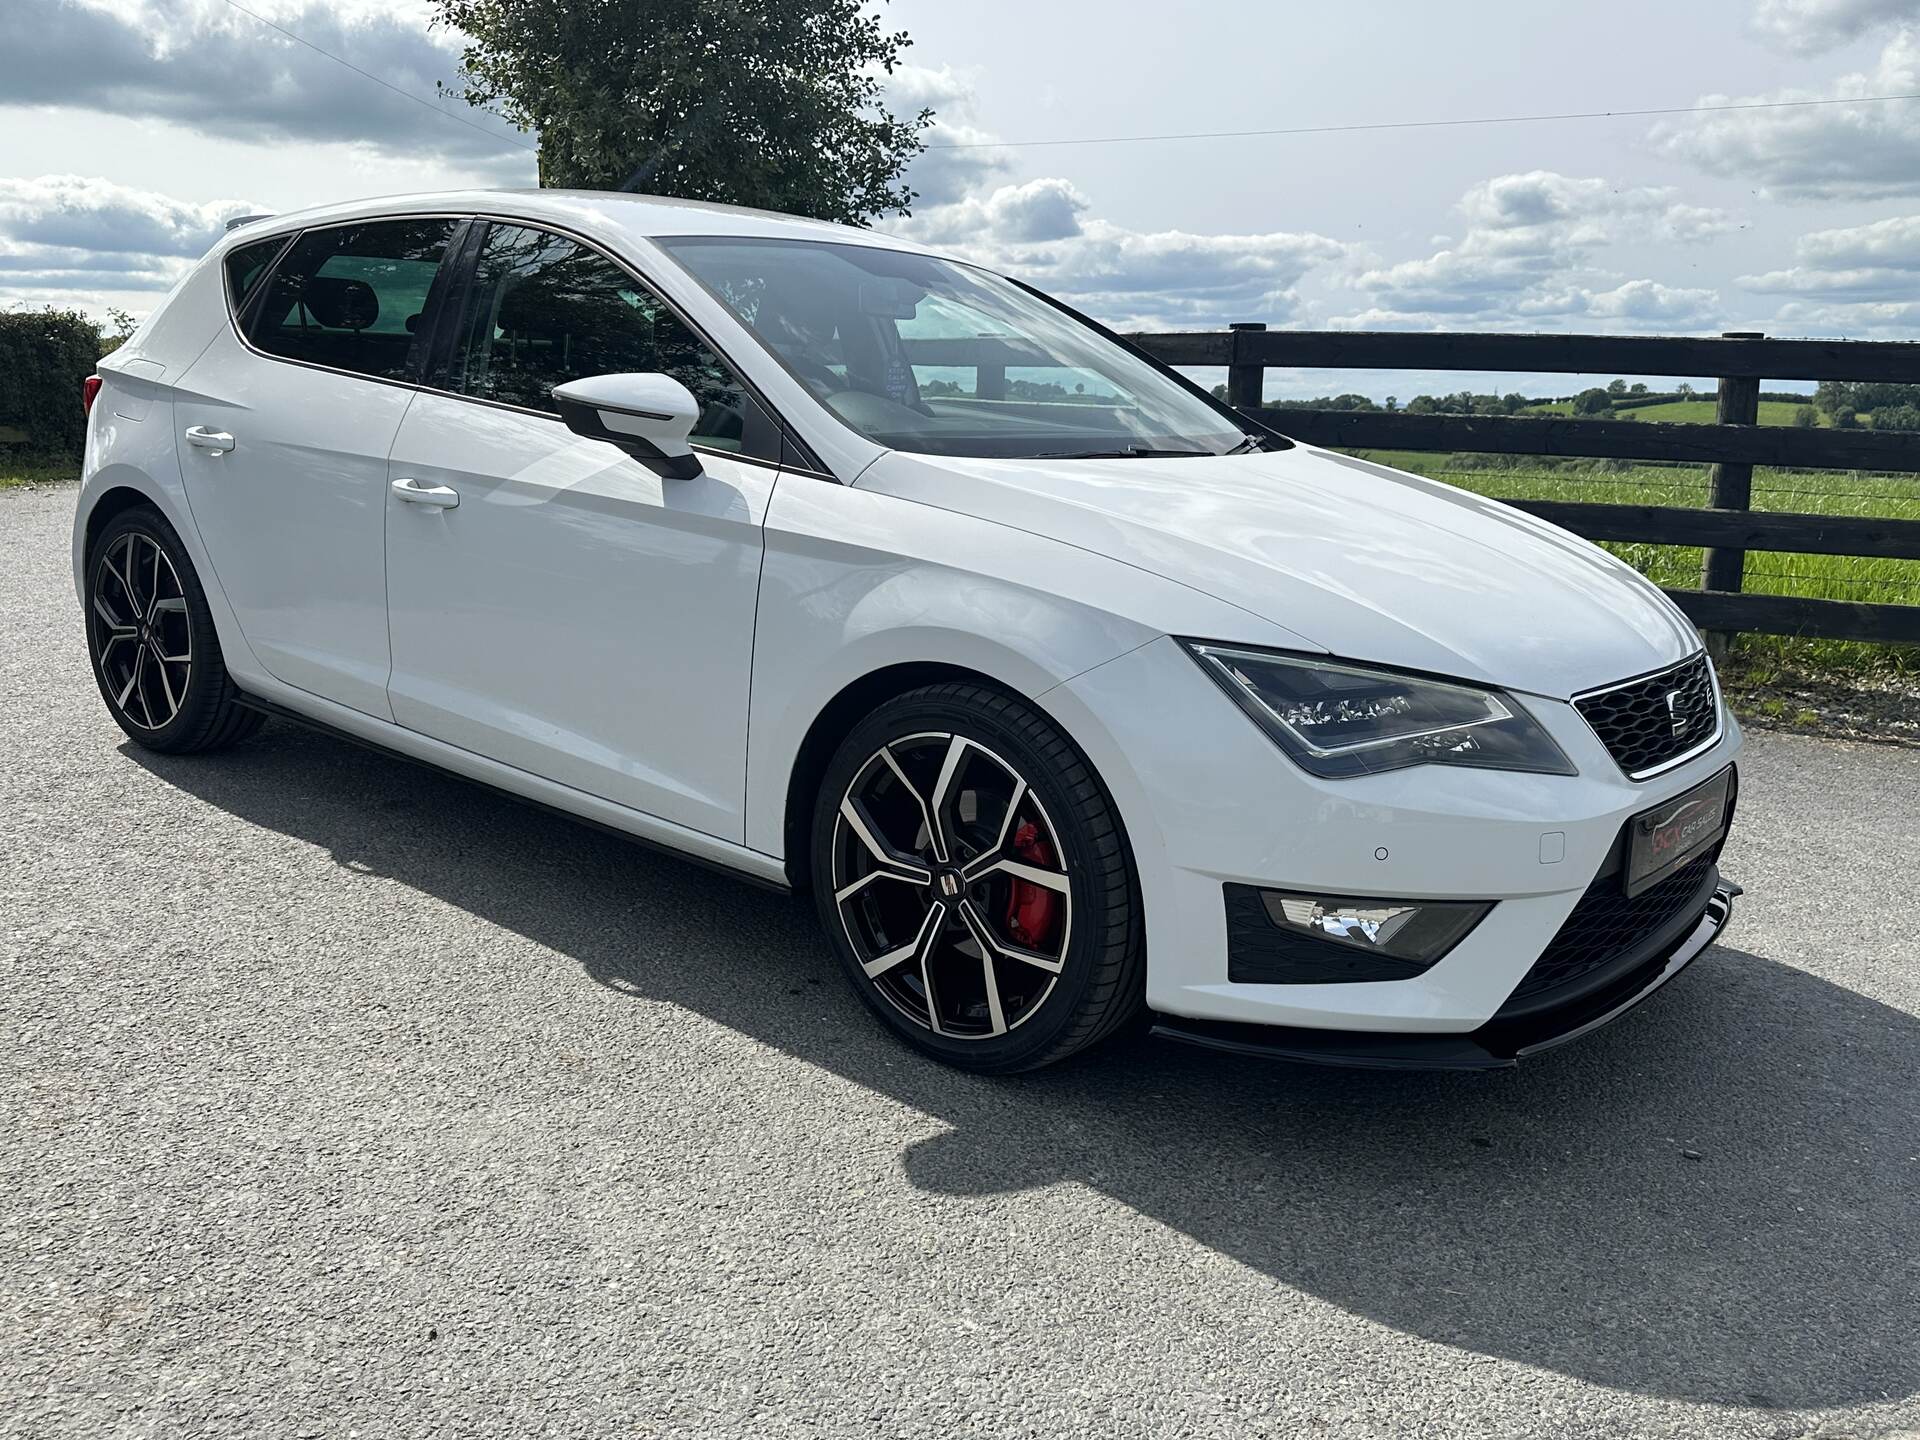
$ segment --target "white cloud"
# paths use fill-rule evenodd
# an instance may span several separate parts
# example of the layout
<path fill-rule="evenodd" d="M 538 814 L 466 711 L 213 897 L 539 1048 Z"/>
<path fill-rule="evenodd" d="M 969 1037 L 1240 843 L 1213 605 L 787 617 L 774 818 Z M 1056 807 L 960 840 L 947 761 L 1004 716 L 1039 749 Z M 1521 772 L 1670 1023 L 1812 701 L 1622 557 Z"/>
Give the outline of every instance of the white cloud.
<path fill-rule="evenodd" d="M 927 208 L 910 226 L 916 237 L 928 244 L 958 244 L 983 240 L 996 246 L 1063 240 L 1082 233 L 1081 215 L 1091 203 L 1071 182 L 1056 178 L 1043 178 L 1016 185 L 1003 185 L 986 196 L 964 196 L 957 201 Z"/>
<path fill-rule="evenodd" d="M 1766 110 L 1725 111 L 1664 122 L 1653 129 L 1649 138 L 1658 152 L 1712 174 L 1757 184 L 1763 197 L 1796 200 L 1857 200 L 1920 193 L 1920 100 L 1866 101 L 1863 97 L 1920 93 L 1920 28 L 1902 28 L 1889 39 L 1872 71 L 1845 74 L 1824 87 L 1790 89 L 1738 97 L 1703 96 L 1700 105 L 1837 100 L 1858 102 Z"/>
<path fill-rule="evenodd" d="M 1755 31 L 1769 43 L 1794 54 L 1814 54 L 1837 47 L 1885 25 L 1920 19 L 1920 0 L 1762 0 L 1753 22 Z"/>
<path fill-rule="evenodd" d="M 1299 315 L 1300 297 L 1294 288 L 1310 270 L 1343 257 L 1347 248 L 1321 235 L 1286 232 L 1202 235 L 1180 231 L 1138 232 L 1103 221 L 1090 221 L 1073 240 L 1052 249 L 1028 254 L 1020 267 L 1039 284 L 1118 329 L 1145 329 L 1167 324 L 1180 328 L 1213 328 L 1244 319 L 1283 324 Z"/>
<path fill-rule="evenodd" d="M 1349 282 L 1369 299 L 1366 308 L 1335 323 L 1349 327 L 1415 328 L 1425 326 L 1538 327 L 1543 320 L 1597 322 L 1609 328 L 1678 328 L 1700 324 L 1716 313 L 1718 298 L 1713 290 L 1672 288 L 1646 278 L 1624 278 L 1599 268 L 1596 259 L 1614 244 L 1651 237 L 1678 244 L 1699 243 L 1734 226 L 1724 212 L 1677 202 L 1668 188 L 1621 186 L 1608 181 L 1538 170 L 1490 178 L 1470 188 L 1456 207 L 1468 224 L 1462 236 L 1429 256 L 1362 271 Z"/>
<path fill-rule="evenodd" d="M 1898 301 L 1920 292 L 1920 214 L 1886 218 L 1863 226 L 1817 231 L 1804 236 L 1795 244 L 1794 264 L 1788 268 L 1739 277 L 1737 283 L 1748 291 Z"/>
<path fill-rule="evenodd" d="M 1634 328 L 1665 329 L 1697 325 L 1718 312 L 1719 296 L 1713 289 L 1672 287 L 1650 280 L 1638 278 L 1602 292 L 1577 287 L 1559 295 L 1540 297 L 1522 304 L 1520 313 L 1535 317 L 1547 315 L 1634 322 Z"/>
<path fill-rule="evenodd" d="M 1816 338 L 1875 339 L 1911 340 L 1920 327 L 1920 302 L 1895 300 L 1847 304 L 1793 302 L 1782 306 L 1767 326 L 1770 334 Z"/>
<path fill-rule="evenodd" d="M 398 95 L 229 7 L 204 0 L 128 0 L 109 9 L 93 3 L 26 3 L 10 0 L 0 8 L 0 105 L 78 108 L 179 124 L 211 136 L 254 141 L 332 142 L 362 146 L 390 156 L 427 150 L 485 173 L 527 175 L 533 166 L 527 140 L 500 119 L 474 110 L 452 95 L 436 101 L 436 84 L 456 78 L 458 37 L 445 29 L 429 32 L 419 8 L 329 4 L 320 0 L 257 9 L 301 36 L 407 93 Z"/>
<path fill-rule="evenodd" d="M 60 174 L 29 179 L 0 179 L 0 288 L 14 295 L 39 291 L 73 292 L 92 288 L 117 292 L 163 289 L 220 237 L 227 219 L 255 208 L 239 199 L 194 203 L 93 178 Z"/>
<path fill-rule="evenodd" d="M 1288 232 L 1207 235 L 1178 230 L 1140 231 L 1097 217 L 1090 198 L 1064 177 L 1044 177 L 1012 184 L 992 149 L 933 153 L 969 157 L 968 169 L 946 168 L 912 217 L 894 225 L 901 233 L 1021 275 L 1118 328 L 1211 327 L 1242 319 L 1277 324 L 1319 322 L 1299 288 L 1308 277 L 1357 268 L 1359 252 L 1321 234 Z M 1593 257 L 1623 239 L 1697 245 L 1734 227 L 1720 210 L 1680 202 L 1670 189 L 1626 186 L 1539 170 L 1490 178 L 1469 190 L 1457 207 L 1466 229 L 1457 242 L 1435 237 L 1439 248 L 1429 256 L 1348 275 L 1370 302 L 1361 312 L 1332 323 L 1358 326 L 1511 325 L 1575 320 L 1605 328 L 1678 328 L 1704 324 L 1718 312 L 1714 290 L 1675 287 L 1595 268 Z M 922 70 L 888 100 L 938 106 L 944 132 L 988 139 L 975 120 L 973 95 L 962 76 Z"/>
<path fill-rule="evenodd" d="M 933 208 L 958 203 L 1011 172 L 1003 151 L 981 148 L 995 138 L 971 121 L 976 102 L 970 81 L 947 66 L 937 69 L 900 64 L 886 82 L 886 101 L 894 114 L 905 117 L 928 107 L 935 112 L 934 122 L 922 136 L 929 148 L 914 160 L 904 179 L 917 194 L 916 209 Z"/>
<path fill-rule="evenodd" d="M 1092 216 L 1092 201 L 1068 179 L 1047 176 L 1012 184 L 1005 151 L 980 148 L 930 151 L 915 162 L 907 181 L 922 193 L 912 215 L 887 227 L 905 236 L 1022 276 L 1114 328 L 1211 327 L 1238 320 L 1286 321 L 1299 310 L 1298 282 L 1312 269 L 1347 255 L 1346 247 L 1321 235 L 1293 233 L 1205 235 L 1176 230 L 1140 231 Z M 939 114 L 928 144 L 988 145 L 995 137 L 977 122 L 975 97 L 965 77 L 948 70 L 900 69 L 886 97 L 897 111 L 924 103 Z"/>

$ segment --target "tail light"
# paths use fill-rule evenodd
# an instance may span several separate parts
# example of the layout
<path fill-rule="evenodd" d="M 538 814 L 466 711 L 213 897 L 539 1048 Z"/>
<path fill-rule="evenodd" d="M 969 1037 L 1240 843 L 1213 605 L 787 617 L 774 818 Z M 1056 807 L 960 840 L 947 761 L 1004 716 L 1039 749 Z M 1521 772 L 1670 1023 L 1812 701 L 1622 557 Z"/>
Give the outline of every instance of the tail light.
<path fill-rule="evenodd" d="M 103 384 L 103 378 L 97 373 L 84 378 L 82 391 L 83 405 L 83 412 L 89 415 Z"/>

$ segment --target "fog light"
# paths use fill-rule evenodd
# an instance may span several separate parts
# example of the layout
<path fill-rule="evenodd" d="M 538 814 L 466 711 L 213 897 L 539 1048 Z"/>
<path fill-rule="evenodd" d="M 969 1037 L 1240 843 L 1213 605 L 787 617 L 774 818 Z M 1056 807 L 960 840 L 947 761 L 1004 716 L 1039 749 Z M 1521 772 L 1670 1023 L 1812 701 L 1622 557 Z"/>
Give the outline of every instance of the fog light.
<path fill-rule="evenodd" d="M 1427 964 L 1437 961 L 1472 930 L 1493 906 L 1489 902 L 1440 902 L 1339 897 L 1264 890 L 1260 893 L 1268 916 L 1280 928 L 1364 951 Z"/>

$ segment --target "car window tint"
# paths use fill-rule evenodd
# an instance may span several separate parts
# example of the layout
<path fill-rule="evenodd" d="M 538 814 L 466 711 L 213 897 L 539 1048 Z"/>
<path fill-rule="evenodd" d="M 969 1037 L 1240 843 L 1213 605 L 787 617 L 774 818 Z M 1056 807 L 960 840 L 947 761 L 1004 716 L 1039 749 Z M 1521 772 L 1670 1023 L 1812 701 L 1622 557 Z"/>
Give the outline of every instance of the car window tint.
<path fill-rule="evenodd" d="M 456 222 L 448 218 L 361 223 L 305 232 L 275 269 L 249 337 L 258 348 L 279 356 L 390 379 L 406 379 L 412 372 L 426 300 Z"/>
<path fill-rule="evenodd" d="M 227 255 L 224 262 L 230 305 L 236 314 L 241 309 L 268 266 L 287 242 L 285 234 L 237 248 Z"/>
<path fill-rule="evenodd" d="M 528 227 L 492 225 L 484 238 L 458 324 L 452 388 L 479 398 L 552 412 L 552 388 L 570 380 L 611 373 L 665 373 L 685 384 L 701 405 L 690 440 L 706 447 L 778 460 L 777 435 L 727 365 L 656 297 L 608 258 L 566 237 Z"/>

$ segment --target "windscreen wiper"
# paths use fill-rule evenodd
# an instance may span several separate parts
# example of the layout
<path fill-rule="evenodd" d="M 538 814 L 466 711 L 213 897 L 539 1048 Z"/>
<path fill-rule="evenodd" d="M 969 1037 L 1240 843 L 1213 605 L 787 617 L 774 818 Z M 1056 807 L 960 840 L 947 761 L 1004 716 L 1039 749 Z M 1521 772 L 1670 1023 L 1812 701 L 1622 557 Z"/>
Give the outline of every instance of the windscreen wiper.
<path fill-rule="evenodd" d="M 1064 458 L 1081 459 L 1104 458 L 1173 458 L 1216 457 L 1222 452 L 1175 448 L 1159 448 L 1148 446 L 1125 446 L 1112 449 L 1077 451 L 1039 452 L 1028 458 Z"/>

